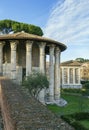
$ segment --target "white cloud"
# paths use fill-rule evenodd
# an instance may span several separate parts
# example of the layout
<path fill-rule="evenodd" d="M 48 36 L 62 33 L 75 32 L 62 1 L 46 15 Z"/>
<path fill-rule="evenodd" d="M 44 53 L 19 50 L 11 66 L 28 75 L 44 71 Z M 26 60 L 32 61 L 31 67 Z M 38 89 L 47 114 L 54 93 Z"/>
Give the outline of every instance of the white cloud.
<path fill-rule="evenodd" d="M 51 13 L 45 28 L 44 31 L 44 35 L 48 37 L 52 38 L 61 42 L 62 42 L 68 46 L 69 46 L 68 51 L 66 51 L 66 53 L 70 53 L 73 51 L 71 50 L 75 48 L 70 49 L 70 45 L 76 45 L 77 49 L 75 49 L 76 53 L 70 58 L 75 57 L 77 57 L 81 55 L 81 57 L 84 56 L 85 58 L 85 54 L 82 54 L 81 49 L 82 48 L 83 53 L 86 50 L 84 47 L 84 51 L 83 50 L 83 46 L 85 46 L 87 45 L 88 49 L 89 47 L 89 0 L 59 0 L 58 3 L 57 2 L 55 6 L 51 11 Z M 88 50 L 87 50 L 88 54 L 86 55 L 89 55 L 89 54 Z M 80 44 L 82 46 L 81 48 Z"/>
<path fill-rule="evenodd" d="M 45 27 L 44 32 L 45 36 L 51 37 L 55 39 L 68 44 L 72 44 L 73 43 L 71 42 L 76 43 L 78 39 L 78 42 L 80 38 L 80 42 L 82 37 L 86 40 L 86 36 L 89 36 L 89 0 L 66 0 L 62 3 L 60 5 L 60 0 L 59 1 L 56 6 L 52 9 L 50 16 L 46 25 L 46 29 Z M 88 38 L 86 42 L 87 43 L 89 43 Z"/>

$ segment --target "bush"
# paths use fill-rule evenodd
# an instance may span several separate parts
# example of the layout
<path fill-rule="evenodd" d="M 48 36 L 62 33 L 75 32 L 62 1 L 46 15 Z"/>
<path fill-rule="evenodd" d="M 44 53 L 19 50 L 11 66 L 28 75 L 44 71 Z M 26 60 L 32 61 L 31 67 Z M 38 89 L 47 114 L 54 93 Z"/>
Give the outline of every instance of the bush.
<path fill-rule="evenodd" d="M 88 82 L 84 84 L 83 83 L 83 88 L 88 89 L 89 89 L 89 82 Z"/>
<path fill-rule="evenodd" d="M 25 79 L 22 83 L 22 85 L 28 89 L 30 94 L 35 97 L 37 98 L 39 94 L 39 93 L 42 89 L 50 87 L 49 86 L 49 81 L 48 81 L 46 76 L 42 73 L 35 72 L 33 73 L 27 77 Z"/>
<path fill-rule="evenodd" d="M 86 96 L 89 96 L 89 81 L 87 81 L 83 84 L 82 95 Z"/>
<path fill-rule="evenodd" d="M 65 92 L 72 93 L 81 93 L 81 89 L 68 88 L 64 88 L 63 90 L 62 88 L 62 92 L 64 92 L 67 93 Z"/>
<path fill-rule="evenodd" d="M 89 129 L 85 128 L 82 124 L 81 125 L 79 121 L 82 120 L 88 119 L 89 121 L 89 113 L 85 112 L 87 113 L 83 112 L 80 112 L 82 113 L 76 113 L 68 115 L 62 115 L 61 118 L 63 119 L 71 125 L 77 130 L 89 130 Z"/>

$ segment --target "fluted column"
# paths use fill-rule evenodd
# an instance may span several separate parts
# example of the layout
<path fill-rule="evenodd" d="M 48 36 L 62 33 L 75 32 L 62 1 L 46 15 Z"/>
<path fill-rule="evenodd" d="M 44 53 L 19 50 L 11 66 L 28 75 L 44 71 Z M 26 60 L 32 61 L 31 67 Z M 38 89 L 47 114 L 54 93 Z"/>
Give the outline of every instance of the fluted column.
<path fill-rule="evenodd" d="M 67 68 L 68 72 L 67 70 L 68 74 L 67 72 L 68 76 L 67 81 L 68 79 L 67 83 L 69 86 L 70 82 L 70 68 L 69 67 Z"/>
<path fill-rule="evenodd" d="M 4 42 L 0 42 L 0 75 L 4 74 L 3 73 L 3 50 Z"/>
<path fill-rule="evenodd" d="M 61 52 L 59 48 L 57 47 L 56 46 L 55 53 L 55 86 L 54 93 L 54 97 L 56 101 L 59 100 L 60 96 L 60 54 Z"/>
<path fill-rule="evenodd" d="M 54 100 L 54 45 L 51 45 L 49 50 L 50 54 L 50 59 L 49 63 L 50 61 L 49 66 L 49 98 L 50 102 L 53 102 Z"/>
<path fill-rule="evenodd" d="M 32 70 L 32 47 L 33 41 L 28 41 L 30 40 L 26 41 L 26 76 L 29 76 L 31 74 Z"/>
<path fill-rule="evenodd" d="M 42 42 L 39 44 L 40 56 L 40 72 L 44 74 L 45 74 L 45 47 L 46 43 Z M 44 89 L 42 90 L 41 91 L 39 95 L 39 99 L 44 105 L 45 103 L 45 99 L 44 101 L 45 95 L 45 90 Z"/>
<path fill-rule="evenodd" d="M 73 68 L 73 84 L 75 84 L 75 68 Z"/>
<path fill-rule="evenodd" d="M 64 85 L 64 67 L 62 67 L 62 85 Z"/>
<path fill-rule="evenodd" d="M 12 41 L 10 42 L 11 50 L 11 79 L 14 81 L 16 81 L 16 54 L 17 42 L 19 41 Z"/>
<path fill-rule="evenodd" d="M 39 44 L 40 54 L 40 72 L 45 73 L 45 47 L 46 43 L 42 42 L 43 43 Z"/>
<path fill-rule="evenodd" d="M 78 68 L 78 82 L 80 85 L 80 68 Z"/>

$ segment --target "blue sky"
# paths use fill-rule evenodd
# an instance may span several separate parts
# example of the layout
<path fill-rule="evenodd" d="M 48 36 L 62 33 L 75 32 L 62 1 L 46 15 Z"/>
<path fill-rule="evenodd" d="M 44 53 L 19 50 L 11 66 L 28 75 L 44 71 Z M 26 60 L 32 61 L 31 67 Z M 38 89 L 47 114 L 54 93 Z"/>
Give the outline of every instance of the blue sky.
<path fill-rule="evenodd" d="M 13 20 L 30 24 L 34 24 L 40 26 L 43 30 L 45 38 L 46 37 L 48 37 L 63 43 L 67 45 L 67 50 L 62 53 L 61 56 L 61 61 L 71 60 L 80 57 L 84 58 L 89 59 L 89 0 L 0 0 L 0 20 L 6 19 L 10 19 Z"/>

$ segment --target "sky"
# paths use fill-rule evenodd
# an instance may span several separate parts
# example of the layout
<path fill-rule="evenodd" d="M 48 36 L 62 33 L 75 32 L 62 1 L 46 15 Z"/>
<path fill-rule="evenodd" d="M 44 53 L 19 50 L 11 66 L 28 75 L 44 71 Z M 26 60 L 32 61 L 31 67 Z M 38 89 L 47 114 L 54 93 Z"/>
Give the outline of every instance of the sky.
<path fill-rule="evenodd" d="M 44 36 L 47 37 L 51 38 L 64 44 L 68 47 L 67 48 L 64 52 L 61 53 L 61 61 L 74 60 L 81 57 L 82 58 L 89 59 L 89 0 L 13 0 L 0 0 L 0 20 L 9 19 L 24 23 L 33 24 L 41 27 L 44 33 Z"/>

